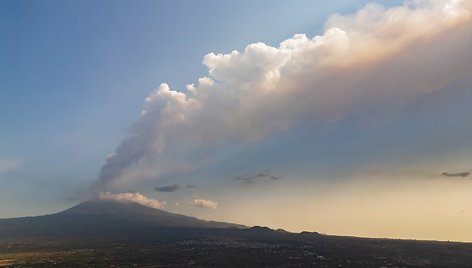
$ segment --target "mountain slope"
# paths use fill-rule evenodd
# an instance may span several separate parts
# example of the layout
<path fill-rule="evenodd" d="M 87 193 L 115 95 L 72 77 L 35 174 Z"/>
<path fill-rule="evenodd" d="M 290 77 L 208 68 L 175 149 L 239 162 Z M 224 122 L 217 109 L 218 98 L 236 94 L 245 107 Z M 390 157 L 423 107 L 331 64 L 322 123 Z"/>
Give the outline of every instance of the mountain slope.
<path fill-rule="evenodd" d="M 94 216 L 107 217 L 111 219 L 143 224 L 156 227 L 178 227 L 201 228 L 218 228 L 245 227 L 241 225 L 221 222 L 200 220 L 196 218 L 168 212 L 134 203 L 121 203 L 113 201 L 86 201 L 71 208 L 58 213 L 55 215 L 63 217 L 86 216 Z"/>
<path fill-rule="evenodd" d="M 113 201 L 100 201 L 95 200 L 84 202 L 64 211 L 55 214 L 33 217 L 16 218 L 0 220 L 0 235 L 67 235 L 102 234 L 107 235 L 133 233 L 139 232 L 142 233 L 157 228 L 205 228 L 209 229 L 228 228 L 243 228 L 246 226 L 221 222 L 208 221 L 151 208 L 135 203 L 121 203 Z"/>

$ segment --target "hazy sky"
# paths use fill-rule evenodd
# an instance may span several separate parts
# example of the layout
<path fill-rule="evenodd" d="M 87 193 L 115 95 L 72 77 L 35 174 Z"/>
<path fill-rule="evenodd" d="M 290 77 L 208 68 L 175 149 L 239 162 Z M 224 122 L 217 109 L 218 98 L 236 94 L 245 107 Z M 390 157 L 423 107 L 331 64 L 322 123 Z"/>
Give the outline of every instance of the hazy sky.
<path fill-rule="evenodd" d="M 362 236 L 472 241 L 472 82 L 472 2 L 465 0 L 363 1 L 204 1 L 0 1 L 0 192 L 0 218 L 57 212 L 92 197 L 123 201 L 132 200 L 149 206 L 209 219 L 282 228 L 293 231 L 310 230 L 326 233 Z"/>

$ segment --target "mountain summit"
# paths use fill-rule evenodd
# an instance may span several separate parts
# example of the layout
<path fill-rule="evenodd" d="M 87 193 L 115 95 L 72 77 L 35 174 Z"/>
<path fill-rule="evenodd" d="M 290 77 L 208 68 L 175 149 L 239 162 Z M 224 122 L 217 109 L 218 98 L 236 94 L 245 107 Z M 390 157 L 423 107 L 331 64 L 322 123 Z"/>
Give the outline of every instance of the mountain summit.
<path fill-rule="evenodd" d="M 242 225 L 220 222 L 202 220 L 192 217 L 172 213 L 162 210 L 149 207 L 135 203 L 124 203 L 115 201 L 103 200 L 90 200 L 79 204 L 73 207 L 58 213 L 54 216 L 65 217 L 88 217 L 108 219 L 114 222 L 125 222 L 156 227 L 176 227 L 199 228 L 217 228 L 244 227 Z"/>

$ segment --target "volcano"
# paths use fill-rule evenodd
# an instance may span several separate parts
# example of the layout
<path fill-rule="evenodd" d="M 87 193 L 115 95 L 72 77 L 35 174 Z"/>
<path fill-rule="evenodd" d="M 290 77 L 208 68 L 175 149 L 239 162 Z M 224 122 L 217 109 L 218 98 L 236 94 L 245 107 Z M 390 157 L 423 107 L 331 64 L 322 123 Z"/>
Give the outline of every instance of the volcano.
<path fill-rule="evenodd" d="M 229 223 L 203 220 L 192 217 L 176 214 L 134 203 L 123 203 L 114 201 L 94 200 L 90 200 L 79 204 L 66 210 L 54 214 L 32 217 L 28 217 L 5 219 L 0 219 L 0 235 L 12 237 L 38 235 L 38 236 L 61 235 L 144 235 L 147 233 L 156 233 L 156 230 L 185 229 L 185 230 L 206 229 L 226 229 L 247 228 L 242 225 Z"/>

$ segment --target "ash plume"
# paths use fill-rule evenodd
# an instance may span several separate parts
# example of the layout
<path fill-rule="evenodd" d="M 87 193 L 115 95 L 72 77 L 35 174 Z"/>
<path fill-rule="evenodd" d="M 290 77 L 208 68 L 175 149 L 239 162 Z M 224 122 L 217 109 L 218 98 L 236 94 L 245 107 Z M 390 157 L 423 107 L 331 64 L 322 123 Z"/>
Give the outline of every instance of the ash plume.
<path fill-rule="evenodd" d="M 271 134 L 283 131 L 288 132 L 297 125 L 314 125 L 318 122 L 335 122 L 352 116 L 368 114 L 357 112 L 367 106 L 377 115 L 400 108 L 409 102 L 457 84 L 472 85 L 472 54 L 470 50 L 472 43 L 472 1 L 450 0 L 409 1 L 402 6 L 387 9 L 378 4 L 369 4 L 353 15 L 333 15 L 327 20 L 324 34 L 310 38 L 303 34 L 297 34 L 274 47 L 261 43 L 249 44 L 243 52 L 233 51 L 227 54 L 210 53 L 204 57 L 203 63 L 208 69 L 208 75 L 179 91 L 164 83 L 149 95 L 139 118 L 128 131 L 128 135 L 101 169 L 99 179 L 94 188 L 95 192 L 115 190 L 135 182 L 148 179 L 156 180 L 165 175 L 184 174 L 216 161 L 220 152 L 229 153 L 225 145 L 249 144 L 259 142 Z"/>

